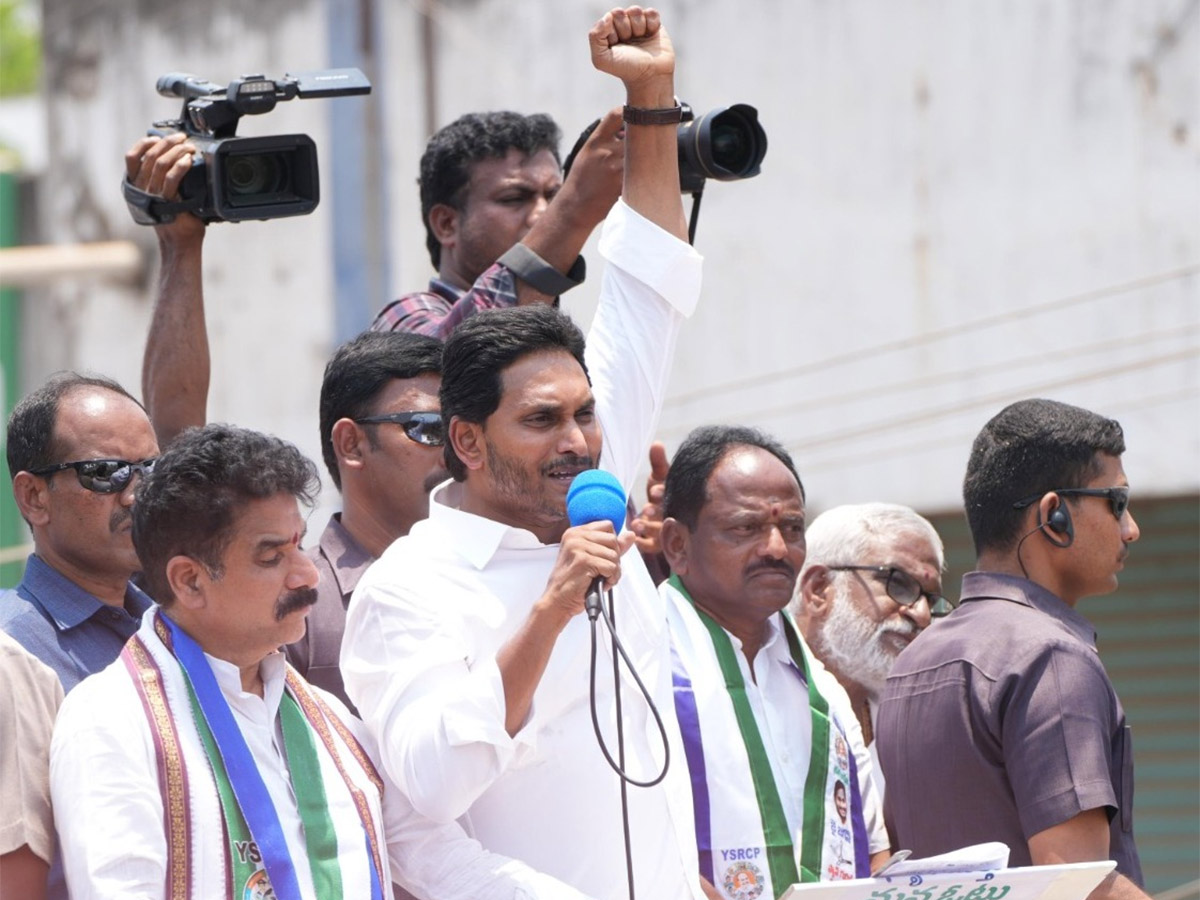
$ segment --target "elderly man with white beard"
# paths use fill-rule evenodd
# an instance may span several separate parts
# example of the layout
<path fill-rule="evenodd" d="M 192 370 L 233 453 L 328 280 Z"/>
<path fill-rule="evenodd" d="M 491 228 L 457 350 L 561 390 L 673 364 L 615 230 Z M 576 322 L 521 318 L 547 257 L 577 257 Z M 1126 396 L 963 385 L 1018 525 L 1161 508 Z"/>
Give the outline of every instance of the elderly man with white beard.
<path fill-rule="evenodd" d="M 949 603 L 941 595 L 944 564 L 943 542 L 931 524 L 909 507 L 892 504 L 872 503 L 835 507 L 821 514 L 806 528 L 807 554 L 791 608 L 808 647 L 845 689 L 853 705 L 873 760 L 876 780 L 881 790 L 884 786 L 873 736 L 879 701 L 890 670 L 900 652 L 938 615 L 949 611 Z"/>

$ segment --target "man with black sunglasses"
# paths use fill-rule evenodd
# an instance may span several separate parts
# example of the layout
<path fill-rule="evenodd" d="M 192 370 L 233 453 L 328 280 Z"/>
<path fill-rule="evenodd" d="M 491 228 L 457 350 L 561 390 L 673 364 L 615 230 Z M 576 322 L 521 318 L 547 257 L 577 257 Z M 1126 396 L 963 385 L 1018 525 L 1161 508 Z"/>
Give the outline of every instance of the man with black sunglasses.
<path fill-rule="evenodd" d="M 430 490 L 448 477 L 443 458 L 443 433 L 438 395 L 441 379 L 441 341 L 411 333 L 367 332 L 338 347 L 326 367 L 320 397 L 320 439 L 325 465 L 343 500 L 342 512 L 334 514 L 309 554 L 320 572 L 317 602 L 308 618 L 305 636 L 286 648 L 289 661 L 310 682 L 336 695 L 354 709 L 345 693 L 338 660 L 349 600 L 363 572 L 391 543 L 428 515 Z"/>
<path fill-rule="evenodd" d="M 1075 609 L 1083 598 L 1111 593 L 1139 529 L 1128 509 L 1128 484 L 1120 458 L 1126 447 L 1120 424 L 1094 413 L 1051 400 L 1027 400 L 1010 405 L 988 422 L 974 442 L 962 491 L 977 556 L 976 570 L 964 576 L 959 608 L 902 652 L 889 678 L 879 717 L 880 756 L 888 783 L 887 817 L 899 844 L 921 857 L 984 841 L 1002 841 L 1010 847 L 1009 865 L 1019 866 L 1113 859 L 1117 869 L 1091 893 L 1091 898 L 1146 898 L 1133 831 L 1133 754 L 1124 712 L 1097 653 L 1093 626 Z"/>
<path fill-rule="evenodd" d="M 845 689 L 853 706 L 876 771 L 876 783 L 883 789 L 874 727 L 886 679 L 900 653 L 931 623 L 931 617 L 949 612 L 950 604 L 941 594 L 944 553 L 942 540 L 929 522 L 909 507 L 886 502 L 835 506 L 815 518 L 806 531 L 808 550 L 791 606 L 808 647 Z"/>
<path fill-rule="evenodd" d="M 6 452 L 16 505 L 32 531 L 34 547 L 20 584 L 0 597 L 0 627 L 56 672 L 65 691 L 115 660 L 126 640 L 136 631 L 143 612 L 153 603 L 130 579 L 141 568 L 130 537 L 135 486 L 151 467 L 159 451 L 153 430 L 142 405 L 113 380 L 69 372 L 59 374 L 19 402 L 8 420 Z"/>

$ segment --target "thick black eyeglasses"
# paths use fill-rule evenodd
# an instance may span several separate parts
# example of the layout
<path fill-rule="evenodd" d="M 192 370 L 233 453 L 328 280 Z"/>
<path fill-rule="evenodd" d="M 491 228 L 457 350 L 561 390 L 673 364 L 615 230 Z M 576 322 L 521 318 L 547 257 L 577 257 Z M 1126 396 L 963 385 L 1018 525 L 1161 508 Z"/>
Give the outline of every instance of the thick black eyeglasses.
<path fill-rule="evenodd" d="M 352 420 L 360 424 L 379 424 L 388 423 L 400 425 L 408 438 L 419 444 L 430 446 L 442 446 L 445 442 L 445 432 L 444 425 L 440 412 L 424 411 L 420 412 L 401 412 L 366 416 Z"/>
<path fill-rule="evenodd" d="M 139 473 L 144 477 L 152 472 L 157 459 L 152 458 L 138 462 L 134 462 L 118 459 L 96 459 L 66 462 L 29 471 L 35 475 L 44 476 L 68 469 L 74 469 L 81 487 L 95 493 L 104 494 L 120 493 L 125 490 L 132 480 L 135 473 Z"/>
<path fill-rule="evenodd" d="M 1075 488 L 1055 489 L 1024 498 L 1013 504 L 1013 508 L 1023 509 L 1037 502 L 1047 493 L 1055 493 L 1061 495 L 1091 496 L 1104 497 L 1108 499 L 1114 516 L 1119 520 L 1123 517 L 1128 508 L 1130 496 L 1130 488 L 1123 486 L 1106 488 Z"/>
<path fill-rule="evenodd" d="M 943 596 L 925 591 L 914 577 L 902 569 L 893 566 L 873 565 L 830 565 L 825 568 L 836 571 L 869 571 L 875 573 L 881 580 L 886 579 L 885 586 L 886 593 L 893 601 L 902 606 L 912 606 L 922 597 L 926 597 L 932 616 L 945 616 L 958 604 Z"/>

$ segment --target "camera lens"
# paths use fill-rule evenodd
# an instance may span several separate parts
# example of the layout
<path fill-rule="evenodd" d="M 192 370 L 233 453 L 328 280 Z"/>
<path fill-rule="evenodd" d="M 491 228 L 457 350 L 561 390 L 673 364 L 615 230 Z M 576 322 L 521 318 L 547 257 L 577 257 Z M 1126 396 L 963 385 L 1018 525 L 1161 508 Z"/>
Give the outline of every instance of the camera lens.
<path fill-rule="evenodd" d="M 307 135 L 277 135 L 268 137 L 231 137 L 217 140 L 205 151 L 209 166 L 209 183 L 212 196 L 213 218 L 220 221 L 262 220 L 311 212 L 319 202 L 319 190 L 316 147 Z"/>
<path fill-rule="evenodd" d="M 749 158 L 748 146 L 751 142 L 750 137 L 747 133 L 741 120 L 728 117 L 714 121 L 711 138 L 711 147 L 712 159 L 718 165 L 733 172 L 739 172 L 748 166 Z"/>
<path fill-rule="evenodd" d="M 702 119 L 702 126 L 707 123 L 707 152 L 703 157 L 710 168 L 709 177 L 744 178 L 756 174 L 765 152 L 766 137 L 757 121 L 757 115 L 754 109 L 745 105 L 736 105 L 726 109 L 712 112 Z"/>
<path fill-rule="evenodd" d="M 278 153 L 231 155 L 226 164 L 228 194 L 232 203 L 234 197 L 248 198 L 264 194 L 274 194 L 286 188 L 288 167 L 283 155 Z"/>
<path fill-rule="evenodd" d="M 746 104 L 736 104 L 729 107 L 715 109 L 699 117 L 685 117 L 678 129 L 678 144 L 681 191 L 694 192 L 701 190 L 706 178 L 728 181 L 752 177 L 758 174 L 767 148 L 766 134 L 758 121 L 757 110 Z"/>

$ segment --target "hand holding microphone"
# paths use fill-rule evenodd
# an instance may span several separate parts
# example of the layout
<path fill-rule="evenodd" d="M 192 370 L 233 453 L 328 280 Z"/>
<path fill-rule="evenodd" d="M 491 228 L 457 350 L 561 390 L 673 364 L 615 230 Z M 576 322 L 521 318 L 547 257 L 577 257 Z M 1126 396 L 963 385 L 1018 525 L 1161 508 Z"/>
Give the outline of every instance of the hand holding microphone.
<path fill-rule="evenodd" d="M 572 526 L 563 533 L 557 560 L 548 581 L 545 599 L 569 619 L 585 607 L 593 620 L 599 611 L 599 599 L 605 584 L 611 586 L 620 579 L 620 556 L 633 544 L 634 536 L 630 533 L 619 536 L 625 515 L 624 499 L 619 482 L 609 473 L 598 470 L 586 470 L 573 479 L 567 498 L 568 517 Z"/>
<path fill-rule="evenodd" d="M 626 499 L 619 481 L 609 472 L 597 469 L 582 472 L 574 478 L 568 491 L 567 500 L 567 513 L 572 528 L 597 523 L 611 522 L 614 536 L 619 536 L 625 520 L 626 510 Z M 620 578 L 619 555 L 629 548 L 630 542 L 628 537 L 623 547 L 618 540 L 618 558 L 615 576 L 598 572 L 589 585 L 585 598 L 585 606 L 589 619 L 595 620 L 601 609 L 601 596 L 606 584 L 610 586 Z"/>

